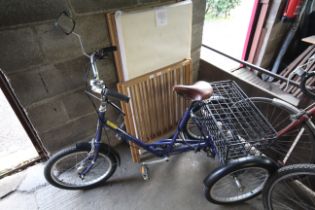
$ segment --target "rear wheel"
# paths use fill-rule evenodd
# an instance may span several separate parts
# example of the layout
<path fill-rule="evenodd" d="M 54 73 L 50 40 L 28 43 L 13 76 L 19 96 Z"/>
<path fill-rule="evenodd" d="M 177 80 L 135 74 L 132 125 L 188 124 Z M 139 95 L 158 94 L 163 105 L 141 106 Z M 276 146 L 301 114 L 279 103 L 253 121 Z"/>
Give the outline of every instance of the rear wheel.
<path fill-rule="evenodd" d="M 203 101 L 204 103 L 199 107 L 197 107 L 193 108 L 193 113 L 194 117 L 190 116 L 190 117 L 187 121 L 184 127 L 184 131 L 190 139 L 202 140 L 206 139 L 208 134 L 207 133 L 203 134 L 200 129 L 195 122 L 193 118 L 195 117 L 200 119 L 204 119 L 204 114 L 205 116 L 208 112 L 205 108 L 204 104 L 211 104 L 211 107 L 215 107 L 218 108 L 224 106 L 226 106 L 226 101 L 228 101 L 229 100 L 225 98 L 220 96 L 214 95 L 208 99 Z"/>
<path fill-rule="evenodd" d="M 46 180 L 51 184 L 59 188 L 68 189 L 86 189 L 94 187 L 104 182 L 112 176 L 115 171 L 117 166 L 117 162 L 115 158 L 112 154 L 101 149 L 99 153 L 98 157 L 92 169 L 82 178 L 79 174 L 82 169 L 86 167 L 87 164 L 90 164 L 90 160 L 87 161 L 86 158 L 92 147 L 88 144 L 79 148 L 74 146 L 67 148 L 57 153 L 49 159 L 45 166 L 44 173 Z"/>
<path fill-rule="evenodd" d="M 224 165 L 216 169 L 206 178 L 204 182 L 205 186 L 205 196 L 208 201 L 219 204 L 233 204 L 245 201 L 254 197 L 258 195 L 262 190 L 266 181 L 267 181 L 270 176 L 277 168 L 276 164 L 268 158 L 263 156 L 259 157 L 251 156 L 249 157 L 245 157 L 230 161 L 227 165 Z"/>
<path fill-rule="evenodd" d="M 315 210 L 315 164 L 295 164 L 282 167 L 266 184 L 263 193 L 263 203 L 266 210 L 290 210 L 294 209 L 309 210 Z"/>
<path fill-rule="evenodd" d="M 192 117 L 190 117 L 187 121 L 184 127 L 184 131 L 190 139 L 202 140 L 206 138 L 205 137 L 200 130 L 200 129 L 194 121 Z M 200 117 L 202 116 L 202 112 L 201 108 L 199 109 L 197 109 L 194 114 L 198 117 Z"/>

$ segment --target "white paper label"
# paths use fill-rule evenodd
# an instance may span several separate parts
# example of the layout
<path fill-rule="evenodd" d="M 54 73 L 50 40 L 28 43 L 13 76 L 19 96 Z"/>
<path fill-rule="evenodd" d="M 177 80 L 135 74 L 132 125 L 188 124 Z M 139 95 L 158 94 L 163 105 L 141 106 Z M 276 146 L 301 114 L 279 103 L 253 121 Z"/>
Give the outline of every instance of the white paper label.
<path fill-rule="evenodd" d="M 155 10 L 156 17 L 156 21 L 157 27 L 159 27 L 166 26 L 168 22 L 167 16 L 167 12 L 166 8 L 159 8 Z"/>

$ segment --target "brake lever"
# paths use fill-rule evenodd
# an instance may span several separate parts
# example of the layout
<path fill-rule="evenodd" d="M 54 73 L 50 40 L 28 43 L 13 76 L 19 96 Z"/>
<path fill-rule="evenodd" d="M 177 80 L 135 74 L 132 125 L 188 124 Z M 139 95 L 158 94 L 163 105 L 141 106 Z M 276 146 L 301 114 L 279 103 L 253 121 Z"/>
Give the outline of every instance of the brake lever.
<path fill-rule="evenodd" d="M 124 116 L 127 115 L 119 108 L 121 107 L 119 107 L 114 103 L 113 102 L 108 100 L 107 102 L 114 108 Z"/>
<path fill-rule="evenodd" d="M 89 95 L 95 98 L 100 101 L 102 101 L 101 98 L 98 97 L 89 91 L 85 90 L 84 92 L 88 95 Z"/>

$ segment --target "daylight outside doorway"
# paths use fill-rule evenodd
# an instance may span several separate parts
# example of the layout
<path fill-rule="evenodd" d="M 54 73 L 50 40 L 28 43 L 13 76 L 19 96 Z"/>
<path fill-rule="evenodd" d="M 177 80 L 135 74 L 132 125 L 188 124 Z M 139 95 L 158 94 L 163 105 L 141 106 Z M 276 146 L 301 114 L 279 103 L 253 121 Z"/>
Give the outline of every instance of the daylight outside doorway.
<path fill-rule="evenodd" d="M 251 17 L 257 0 L 250 1 L 248 0 L 207 0 L 207 4 L 211 3 L 213 6 L 207 5 L 208 11 L 205 17 L 203 32 L 203 38 L 202 42 L 203 44 L 239 59 L 242 59 L 244 47 L 247 39 L 247 35 L 251 20 Z M 239 67 L 239 63 L 230 60 L 223 56 L 204 48 L 201 49 L 201 58 L 224 70 L 232 70 Z"/>
<path fill-rule="evenodd" d="M 0 90 L 0 114 L 1 118 L 0 123 L 0 176 L 5 173 L 9 171 L 35 159 L 39 157 L 37 152 L 28 136 L 7 100 L 1 89 Z"/>

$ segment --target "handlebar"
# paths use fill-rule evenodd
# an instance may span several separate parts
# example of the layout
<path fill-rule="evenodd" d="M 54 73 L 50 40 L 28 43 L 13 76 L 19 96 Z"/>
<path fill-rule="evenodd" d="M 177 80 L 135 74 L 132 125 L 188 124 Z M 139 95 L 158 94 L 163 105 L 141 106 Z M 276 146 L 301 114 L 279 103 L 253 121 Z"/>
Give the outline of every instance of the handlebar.
<path fill-rule="evenodd" d="M 117 49 L 116 46 L 111 46 L 109 47 L 103 48 L 99 50 L 96 51 L 90 55 L 88 55 L 92 69 L 93 75 L 93 79 L 95 80 L 99 80 L 99 74 L 95 60 L 96 62 L 97 58 L 98 60 L 103 59 L 106 55 L 107 57 L 108 53 L 113 52 Z"/>
<path fill-rule="evenodd" d="M 96 93 L 102 94 L 102 98 L 104 96 L 110 96 L 122 101 L 128 102 L 129 101 L 129 97 L 112 90 L 107 89 L 105 84 L 103 80 L 100 80 L 99 75 L 98 69 L 96 64 L 96 60 L 98 60 L 102 59 L 107 56 L 108 56 L 108 54 L 113 52 L 117 50 L 117 47 L 115 46 L 106 47 L 98 50 L 90 54 L 88 54 L 85 50 L 80 34 L 74 32 L 75 26 L 75 21 L 69 15 L 67 12 L 62 12 L 59 16 L 55 23 L 55 25 L 59 27 L 66 35 L 68 35 L 72 34 L 76 36 L 79 41 L 81 49 L 82 54 L 88 58 L 89 58 L 92 71 L 93 75 L 93 77 L 89 82 L 92 91 Z M 68 27 L 71 26 L 70 28 Z"/>
<path fill-rule="evenodd" d="M 90 80 L 90 83 L 91 89 L 93 92 L 101 94 L 105 96 L 109 96 L 128 103 L 130 98 L 130 97 L 127 96 L 110 89 L 106 88 L 106 87 L 103 81 L 101 80 L 93 79 L 95 80 Z"/>
<path fill-rule="evenodd" d="M 110 96 L 117 99 L 121 101 L 129 102 L 129 97 L 119 93 L 113 90 L 107 89 L 103 81 L 99 79 L 99 75 L 96 63 L 96 59 L 97 60 L 103 59 L 106 56 L 108 56 L 108 54 L 117 50 L 117 47 L 115 46 L 106 47 L 96 51 L 90 55 L 86 54 L 84 50 L 80 37 L 78 35 L 78 37 L 80 41 L 83 54 L 87 55 L 89 57 L 92 70 L 93 74 L 93 79 L 90 80 L 90 82 L 91 90 L 96 93 L 102 94 L 105 96 Z"/>
<path fill-rule="evenodd" d="M 119 93 L 113 90 L 109 89 L 107 89 L 107 93 L 104 93 L 107 95 L 115 98 L 119 100 L 124 101 L 128 103 L 130 98 L 130 97 L 127 96 Z"/>
<path fill-rule="evenodd" d="M 129 97 L 112 90 L 106 88 L 106 87 L 103 81 L 99 79 L 99 75 L 96 63 L 96 59 L 97 60 L 103 59 L 106 56 L 108 56 L 108 54 L 117 50 L 117 46 L 109 46 L 111 47 L 106 47 L 96 51 L 89 56 L 90 60 L 90 62 L 93 74 L 93 78 L 90 82 L 91 89 L 92 91 L 100 94 L 104 94 L 106 96 L 110 96 L 122 101 L 129 102 Z"/>
<path fill-rule="evenodd" d="M 107 56 L 108 56 L 108 54 L 113 52 L 117 50 L 117 46 L 112 46 L 103 48 L 96 51 L 91 54 L 86 53 L 86 52 L 83 45 L 82 40 L 80 35 L 74 32 L 72 32 L 78 39 L 80 43 L 82 54 L 89 58 L 93 74 L 93 79 L 90 80 L 90 82 L 91 90 L 96 93 L 102 94 L 104 90 L 105 96 L 110 96 L 122 101 L 129 102 L 129 97 L 112 90 L 106 88 L 106 87 L 103 81 L 99 79 L 99 74 L 98 69 L 96 64 L 96 60 L 100 60 Z"/>

